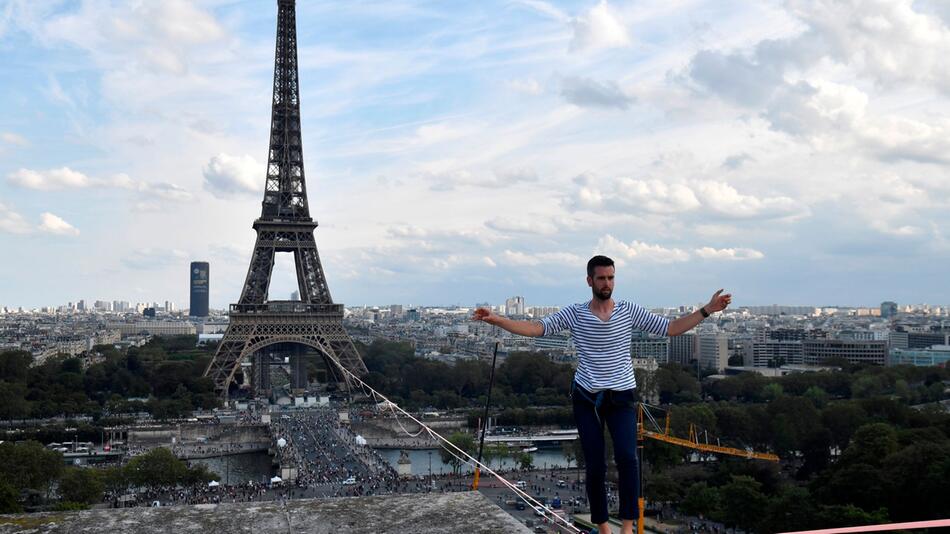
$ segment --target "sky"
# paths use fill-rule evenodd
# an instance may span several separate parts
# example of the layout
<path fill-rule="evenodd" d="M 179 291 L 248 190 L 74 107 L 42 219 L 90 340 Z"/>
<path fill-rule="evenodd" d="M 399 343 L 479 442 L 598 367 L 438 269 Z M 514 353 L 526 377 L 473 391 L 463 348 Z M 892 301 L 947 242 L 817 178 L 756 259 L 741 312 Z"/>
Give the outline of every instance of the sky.
<path fill-rule="evenodd" d="M 470 305 L 522 294 L 530 305 L 562 305 L 590 298 L 583 268 L 592 254 L 606 254 L 617 261 L 617 296 L 651 306 L 703 303 L 720 287 L 733 294 L 733 306 L 769 304 L 875 306 L 882 302 L 950 303 L 950 3 L 939 0 L 585 0 L 581 1 L 499 0 L 464 2 L 298 0 L 297 17 L 305 170 L 317 242 L 333 299 L 348 305 Z M 0 306 L 34 307 L 86 300 L 173 301 L 187 308 L 189 262 L 211 262 L 211 307 L 222 308 L 238 300 L 248 266 L 263 195 L 273 73 L 276 2 L 260 0 L 0 0 Z M 280 253 L 272 278 L 271 299 L 286 299 L 296 284 L 290 257 Z"/>

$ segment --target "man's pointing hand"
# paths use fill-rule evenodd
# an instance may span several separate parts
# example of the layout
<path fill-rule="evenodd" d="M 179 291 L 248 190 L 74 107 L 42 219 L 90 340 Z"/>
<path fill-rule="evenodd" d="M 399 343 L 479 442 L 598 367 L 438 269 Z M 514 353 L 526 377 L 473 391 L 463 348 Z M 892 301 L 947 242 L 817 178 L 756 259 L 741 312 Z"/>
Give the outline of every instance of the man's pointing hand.
<path fill-rule="evenodd" d="M 731 302 L 731 294 L 722 295 L 723 289 L 719 289 L 712 297 L 709 303 L 704 307 L 708 313 L 715 313 L 724 310 Z"/>
<path fill-rule="evenodd" d="M 483 321 L 491 324 L 491 319 L 492 315 L 490 310 L 486 308 L 477 308 L 472 316 L 472 320 L 479 321 Z"/>

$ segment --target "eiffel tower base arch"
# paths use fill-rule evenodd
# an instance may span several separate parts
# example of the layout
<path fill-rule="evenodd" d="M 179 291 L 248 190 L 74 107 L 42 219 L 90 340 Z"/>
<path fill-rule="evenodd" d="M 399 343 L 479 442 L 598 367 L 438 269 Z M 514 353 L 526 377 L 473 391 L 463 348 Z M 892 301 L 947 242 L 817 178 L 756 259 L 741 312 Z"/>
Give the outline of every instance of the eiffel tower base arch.
<path fill-rule="evenodd" d="M 301 313 L 271 312 L 244 313 L 232 311 L 229 326 L 205 374 L 212 378 L 217 392 L 227 401 L 229 393 L 229 388 L 244 361 L 254 361 L 254 355 L 271 345 L 289 343 L 310 347 L 322 355 L 327 363 L 327 367 L 343 386 L 350 390 L 350 380 L 348 375 L 338 370 L 336 365 L 341 365 L 357 375 L 367 371 L 356 348 L 342 325 L 342 305 L 324 305 L 320 307 L 340 307 L 339 313 Z M 313 308 L 313 305 L 295 303 L 298 307 Z"/>

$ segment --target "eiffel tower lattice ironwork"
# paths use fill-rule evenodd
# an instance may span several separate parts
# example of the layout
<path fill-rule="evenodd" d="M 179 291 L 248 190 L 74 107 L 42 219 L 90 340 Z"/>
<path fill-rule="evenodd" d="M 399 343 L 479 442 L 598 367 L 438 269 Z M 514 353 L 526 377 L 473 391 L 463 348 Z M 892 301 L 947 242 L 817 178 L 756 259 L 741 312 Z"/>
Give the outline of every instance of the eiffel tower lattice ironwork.
<path fill-rule="evenodd" d="M 239 302 L 230 306 L 230 323 L 214 357 L 204 373 L 213 379 L 216 390 L 227 400 L 229 387 L 242 363 L 266 347 L 281 343 L 305 345 L 335 359 L 356 375 L 366 371 L 365 365 L 343 326 L 343 305 L 332 301 L 314 238 L 315 221 L 310 217 L 305 183 L 301 134 L 295 13 L 295 0 L 278 0 L 278 15 L 272 112 L 266 183 L 261 215 L 252 225 L 258 235 Z M 277 252 L 291 252 L 294 256 L 300 301 L 268 301 L 268 292 Z M 260 380 L 261 370 L 255 369 L 255 380 Z M 334 366 L 328 362 L 327 367 L 334 373 Z M 263 365 L 258 357 L 254 367 Z"/>

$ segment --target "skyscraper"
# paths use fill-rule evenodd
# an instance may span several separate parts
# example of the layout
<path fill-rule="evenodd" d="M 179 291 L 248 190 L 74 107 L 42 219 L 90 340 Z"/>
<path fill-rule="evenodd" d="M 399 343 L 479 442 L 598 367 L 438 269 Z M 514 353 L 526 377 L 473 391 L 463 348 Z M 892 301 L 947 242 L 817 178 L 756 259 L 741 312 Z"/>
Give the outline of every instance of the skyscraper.
<path fill-rule="evenodd" d="M 881 317 L 884 318 L 891 318 L 896 316 L 898 312 L 898 305 L 894 302 L 890 301 L 886 301 L 881 303 L 880 307 Z"/>
<path fill-rule="evenodd" d="M 509 316 L 523 316 L 525 313 L 525 301 L 523 296 L 514 296 L 506 300 L 506 314 Z"/>
<path fill-rule="evenodd" d="M 189 315 L 196 317 L 204 317 L 208 316 L 209 310 L 209 292 L 210 268 L 208 262 L 192 262 L 190 266 L 190 300 Z"/>

